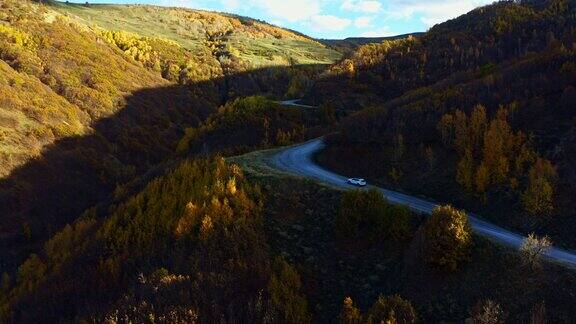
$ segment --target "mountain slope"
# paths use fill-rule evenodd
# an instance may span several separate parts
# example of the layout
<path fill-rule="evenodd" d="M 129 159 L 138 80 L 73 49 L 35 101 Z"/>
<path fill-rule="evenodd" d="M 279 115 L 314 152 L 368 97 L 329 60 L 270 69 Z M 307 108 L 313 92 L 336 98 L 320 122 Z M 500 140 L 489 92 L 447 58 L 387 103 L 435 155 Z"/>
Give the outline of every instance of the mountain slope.
<path fill-rule="evenodd" d="M 177 43 L 188 51 L 203 53 L 207 52 L 223 65 L 229 60 L 241 66 L 233 66 L 233 72 L 239 72 L 238 68 L 244 67 L 253 69 L 268 66 L 294 64 L 330 64 L 340 57 L 339 53 L 325 47 L 311 38 L 249 18 L 220 13 L 187 9 L 134 5 L 80 5 L 52 2 L 53 9 L 72 18 L 77 19 L 90 26 L 96 26 L 109 30 L 121 30 L 138 34 L 145 37 L 166 39 Z"/>
<path fill-rule="evenodd" d="M 1 253 L 24 255 L 23 247 L 31 247 L 76 217 L 85 209 L 110 198 L 114 190 L 174 156 L 177 144 L 187 128 L 197 126 L 225 102 L 236 97 L 260 94 L 281 98 L 288 92 L 301 93 L 323 67 L 338 57 L 337 53 L 306 37 L 249 19 L 199 11 L 143 6 L 82 6 L 51 2 L 6 0 L 0 4 L 0 159 L 0 212 L 4 218 L 0 225 Z M 0 267 L 14 264 L 18 258 L 6 257 Z"/>
<path fill-rule="evenodd" d="M 323 80 L 316 83 L 315 88 L 310 93 L 310 101 L 331 101 L 336 105 L 354 109 L 358 109 L 387 101 L 400 96 L 409 91 L 434 84 L 450 77 L 467 77 L 467 73 L 474 72 L 487 73 L 493 65 L 520 58 L 530 54 L 540 52 L 553 44 L 564 44 L 566 48 L 571 49 L 572 38 L 573 10 L 572 3 L 564 0 L 539 0 L 535 1 L 510 2 L 502 1 L 489 6 L 478 8 L 465 15 L 435 26 L 423 36 L 385 41 L 381 43 L 365 45 L 332 67 Z"/>
<path fill-rule="evenodd" d="M 411 33 L 401 35 L 386 37 L 351 37 L 343 39 L 324 39 L 320 40 L 321 42 L 329 47 L 334 49 L 341 53 L 350 54 L 361 46 L 366 45 L 372 43 L 381 43 L 387 41 L 405 38 L 409 36 L 419 37 L 424 35 L 426 33 Z"/>
<path fill-rule="evenodd" d="M 498 223 L 527 233 L 534 231 L 550 235 L 561 244 L 573 247 L 576 243 L 570 233 L 573 229 L 575 181 L 572 150 L 575 114 L 573 108 L 576 79 L 574 42 L 576 21 L 576 6 L 570 1 L 526 1 L 521 3 L 504 2 L 477 9 L 457 19 L 438 25 L 420 39 L 408 39 L 360 48 L 352 57 L 334 66 L 331 72 L 340 74 L 341 78 L 328 76 L 314 88 L 320 93 L 335 88 L 344 99 L 336 99 L 333 103 L 347 106 L 369 104 L 372 108 L 364 110 L 345 121 L 321 160 L 327 165 L 344 173 L 359 172 L 375 182 L 429 196 L 480 211 Z"/>
<path fill-rule="evenodd" d="M 121 97 L 138 89 L 169 85 L 161 78 L 186 84 L 208 81 L 212 83 L 226 75 L 233 75 L 267 67 L 279 66 L 328 64 L 337 59 L 339 54 L 306 37 L 246 18 L 225 16 L 217 13 L 145 6 L 86 6 L 51 2 L 47 5 L 39 5 L 26 1 L 8 1 L 3 3 L 0 12 L 0 40 L 2 44 L 0 58 L 19 73 L 34 77 L 53 91 L 54 95 L 62 97 L 81 111 L 71 113 L 87 128 L 90 123 L 116 111 L 122 106 Z M 235 91 L 223 85 L 210 85 L 217 88 L 210 91 L 204 88 L 195 92 L 219 105 L 223 96 Z M 5 164 L 0 173 L 5 176 L 12 167 Z M 64 130 L 56 131 L 53 126 L 51 130 L 58 139 Z M 25 147 L 20 150 L 38 152 L 38 148 Z M 65 112 L 75 108 L 61 107 Z M 11 96 L 12 91 L 5 89 L 7 96 Z M 3 74 L 5 80 L 9 81 L 9 74 Z M 42 144 L 51 140 L 38 139 Z"/>
<path fill-rule="evenodd" d="M 332 322 L 348 319 L 355 323 L 388 322 L 461 322 L 498 315 L 494 321 L 527 322 L 545 317 L 551 322 L 570 322 L 574 315 L 573 299 L 576 279 L 572 270 L 540 261 L 537 251 L 510 251 L 470 234 L 465 215 L 457 210 L 428 219 L 387 203 L 377 192 L 355 191 L 344 194 L 306 180 L 289 178 L 266 167 L 267 151 L 236 158 L 246 163 L 249 174 L 218 155 L 289 143 L 305 137 L 307 122 L 333 125 L 340 116 L 331 105 L 364 109 L 343 121 L 320 160 L 333 168 L 418 193 L 435 193 L 439 199 L 502 213 L 484 213 L 509 226 L 515 218 L 545 233 L 562 218 L 569 233 L 572 214 L 547 209 L 555 193 L 570 204 L 574 196 L 559 185 L 558 176 L 569 185 L 574 163 L 574 8 L 568 1 L 498 3 L 437 27 L 428 35 L 361 47 L 355 55 L 333 66 L 315 88 L 324 109 L 283 107 L 276 100 L 306 92 L 324 66 L 324 47 L 300 35 L 247 19 L 197 11 L 140 6 L 88 6 L 6 0 L 0 4 L 0 69 L 2 148 L 9 163 L 0 182 L 0 323 L 65 322 L 274 323 Z M 538 223 L 520 217 L 526 200 Z M 443 220 L 457 216 L 457 223 Z"/>

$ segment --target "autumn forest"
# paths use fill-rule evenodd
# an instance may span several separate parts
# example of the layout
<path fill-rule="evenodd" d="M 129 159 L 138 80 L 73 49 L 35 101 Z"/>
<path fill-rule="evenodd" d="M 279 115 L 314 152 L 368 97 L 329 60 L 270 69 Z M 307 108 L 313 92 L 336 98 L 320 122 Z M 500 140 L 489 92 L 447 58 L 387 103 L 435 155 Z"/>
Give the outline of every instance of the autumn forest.
<path fill-rule="evenodd" d="M 576 178 L 576 3 L 569 0 L 540 0 L 498 1 L 436 25 L 425 32 L 385 38 L 318 39 L 256 19 L 212 11 L 144 5 L 79 4 L 49 0 L 1 0 L 0 15 L 0 323 L 345 323 L 571 323 L 575 322 Z M 323 147 L 304 159 L 307 165 L 297 173 L 279 162 L 283 154 L 319 139 Z M 485 223 L 512 234 L 518 244 L 507 244 L 496 234 L 479 231 Z M 364 177 L 367 187 L 349 182 L 352 176 Z M 421 207 L 401 202 L 414 198 L 427 202 Z M 313 171 L 327 178 L 308 176 Z"/>

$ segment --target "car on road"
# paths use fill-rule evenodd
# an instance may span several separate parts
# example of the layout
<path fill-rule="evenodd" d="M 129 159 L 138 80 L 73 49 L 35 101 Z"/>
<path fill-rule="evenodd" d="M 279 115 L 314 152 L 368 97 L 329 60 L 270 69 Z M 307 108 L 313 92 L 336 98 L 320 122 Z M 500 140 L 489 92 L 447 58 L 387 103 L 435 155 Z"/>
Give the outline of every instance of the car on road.
<path fill-rule="evenodd" d="M 367 183 L 365 179 L 361 178 L 350 178 L 345 181 L 349 184 L 360 187 L 363 187 L 367 185 Z"/>

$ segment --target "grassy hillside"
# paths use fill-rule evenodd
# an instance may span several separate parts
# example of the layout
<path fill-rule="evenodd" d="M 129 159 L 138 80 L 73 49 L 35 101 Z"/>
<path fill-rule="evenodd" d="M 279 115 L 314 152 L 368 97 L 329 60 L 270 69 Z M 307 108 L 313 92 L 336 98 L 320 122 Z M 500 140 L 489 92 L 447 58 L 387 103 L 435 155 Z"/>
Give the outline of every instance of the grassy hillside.
<path fill-rule="evenodd" d="M 66 99 L 66 103 L 52 105 L 41 113 L 50 114 L 50 110 L 67 116 L 75 121 L 60 120 L 59 129 L 43 116 L 35 116 L 50 130 L 31 126 L 31 134 L 23 135 L 22 126 L 7 127 L 3 132 L 10 146 L 0 152 L 12 152 L 10 159 L 4 154 L 1 160 L 6 161 L 0 171 L 0 175 L 5 175 L 28 155 L 18 156 L 27 151 L 36 154 L 43 145 L 66 135 L 80 135 L 92 122 L 115 112 L 122 106 L 121 97 L 138 89 L 165 86 L 171 81 L 187 84 L 209 81 L 215 83 L 225 75 L 234 75 L 269 67 L 330 64 L 339 58 L 339 54 L 304 36 L 246 18 L 201 11 L 146 6 L 78 5 L 53 2 L 41 5 L 26 1 L 8 1 L 3 3 L 0 12 L 0 36 L 1 46 L 0 59 L 14 70 L 3 73 L 4 86 L 16 89 L 21 82 L 12 75 L 17 72 L 25 78 L 32 77 L 32 82 L 43 84 L 44 90 L 29 91 L 25 88 L 14 92 L 5 87 L 6 101 L 18 91 L 20 96 L 29 93 L 31 103 L 34 97 L 57 97 Z M 212 101 L 217 106 L 228 94 L 241 94 L 245 89 L 255 86 L 242 84 L 228 88 L 222 84 L 212 84 L 195 91 L 199 95 Z M 5 124 L 34 125 L 19 118 L 4 116 Z M 38 107 L 33 104 L 31 108 L 38 115 Z M 21 142 L 23 147 L 14 147 L 16 142 Z M 26 113 L 17 108 L 14 113 Z M 32 112 L 28 110 L 27 117 L 31 118 Z M 16 131 L 13 137 L 7 134 Z M 2 70 L 11 69 L 4 65 Z"/>
<path fill-rule="evenodd" d="M 11 256 L 1 259 L 0 268 L 12 267 L 38 243 L 78 216 L 85 208 L 110 200 L 115 190 L 175 156 L 176 146 L 186 129 L 198 125 L 229 100 L 244 96 L 261 95 L 276 98 L 301 95 L 324 67 L 339 57 L 338 53 L 302 35 L 245 18 L 192 10 L 143 6 L 84 6 L 53 2 L 7 0 L 0 3 L 0 210 L 4 218 L 0 226 L 1 254 Z"/>
<path fill-rule="evenodd" d="M 96 26 L 109 30 L 121 30 L 152 38 L 164 38 L 175 42 L 191 52 L 203 51 L 207 48 L 213 52 L 221 62 L 227 59 L 245 64 L 250 68 L 256 68 L 268 66 L 296 64 L 329 64 L 340 58 L 340 54 L 307 37 L 249 18 L 219 13 L 195 10 L 136 5 L 89 5 L 52 2 L 54 10 L 65 15 L 78 19 L 89 26 Z"/>

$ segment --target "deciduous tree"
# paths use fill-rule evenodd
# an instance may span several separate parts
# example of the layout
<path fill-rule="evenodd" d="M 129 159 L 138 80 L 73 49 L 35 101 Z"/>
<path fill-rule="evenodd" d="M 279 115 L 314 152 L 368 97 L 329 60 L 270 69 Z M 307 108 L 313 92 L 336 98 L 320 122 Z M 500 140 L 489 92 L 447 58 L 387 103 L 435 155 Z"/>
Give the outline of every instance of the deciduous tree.
<path fill-rule="evenodd" d="M 500 305 L 492 300 L 488 299 L 477 302 L 472 311 L 471 318 L 471 323 L 476 324 L 497 324 L 504 323 L 506 318 L 505 314 Z"/>
<path fill-rule="evenodd" d="M 341 312 L 339 316 L 339 324 L 363 324 L 363 317 L 359 309 L 354 305 L 353 300 L 349 297 L 344 298 L 343 306 Z"/>
<path fill-rule="evenodd" d="M 541 265 L 541 261 L 543 257 L 548 251 L 551 247 L 551 241 L 547 236 L 539 237 L 534 234 L 529 234 L 524 240 L 520 248 L 520 251 L 522 258 L 523 263 L 528 266 L 532 268 L 537 268 Z"/>
<path fill-rule="evenodd" d="M 556 176 L 556 171 L 550 161 L 542 158 L 537 158 L 536 162 L 531 168 L 529 172 L 528 186 L 522 196 L 522 200 L 525 210 L 534 217 L 540 217 L 545 219 L 551 216 L 554 210 L 554 195 L 555 193 L 554 184 Z"/>
<path fill-rule="evenodd" d="M 463 262 L 467 260 L 470 252 L 471 242 L 471 231 L 468 218 L 465 212 L 456 209 L 448 205 L 436 207 L 430 217 L 424 225 L 424 252 L 425 261 L 435 267 L 451 271 L 455 271 Z"/>
<path fill-rule="evenodd" d="M 370 309 L 367 316 L 367 324 L 392 323 L 405 323 L 407 324 L 416 323 L 418 319 L 416 312 L 411 303 L 398 295 L 390 296 L 389 297 L 379 296 L 377 300 Z"/>
<path fill-rule="evenodd" d="M 463 158 L 460 161 L 457 166 L 457 174 L 456 179 L 459 185 L 460 185 L 468 191 L 471 192 L 474 188 L 475 179 L 474 170 L 474 162 L 472 152 L 468 149 L 465 153 Z"/>

